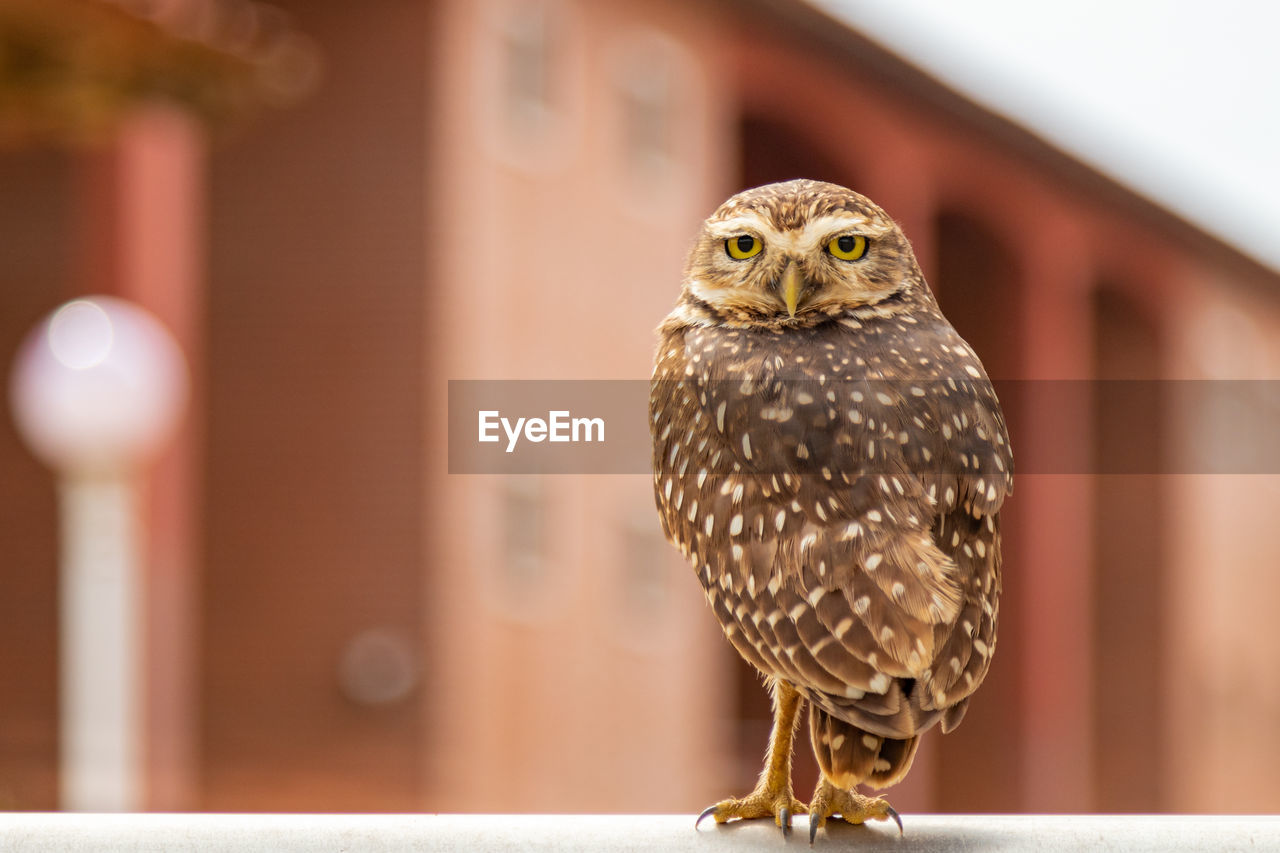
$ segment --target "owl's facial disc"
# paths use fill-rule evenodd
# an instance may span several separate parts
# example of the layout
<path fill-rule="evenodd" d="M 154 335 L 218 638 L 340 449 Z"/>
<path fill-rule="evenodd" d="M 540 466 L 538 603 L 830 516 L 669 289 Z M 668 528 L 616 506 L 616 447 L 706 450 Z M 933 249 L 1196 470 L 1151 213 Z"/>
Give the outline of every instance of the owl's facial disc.
<path fill-rule="evenodd" d="M 836 210 L 799 218 L 764 209 L 734 208 L 726 215 L 716 214 L 706 221 L 702 238 L 691 256 L 691 274 L 686 284 L 691 297 L 748 321 L 752 318 L 773 322 L 811 323 L 815 317 L 832 315 L 842 310 L 877 302 L 901 285 L 896 270 L 900 240 L 891 220 L 868 211 Z"/>

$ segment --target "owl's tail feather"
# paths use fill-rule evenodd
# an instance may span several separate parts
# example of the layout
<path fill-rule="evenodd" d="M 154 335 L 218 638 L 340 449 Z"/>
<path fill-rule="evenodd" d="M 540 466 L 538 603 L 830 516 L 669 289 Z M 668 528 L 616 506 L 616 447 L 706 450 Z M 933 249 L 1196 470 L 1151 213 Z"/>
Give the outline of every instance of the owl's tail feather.
<path fill-rule="evenodd" d="M 901 780 L 911 767 L 919 741 L 919 736 L 902 739 L 887 738 L 872 734 L 828 714 L 815 705 L 810 704 L 810 732 L 815 755 L 824 776 L 841 789 L 849 790 L 858 784 L 865 783 L 877 788 L 885 788 Z"/>

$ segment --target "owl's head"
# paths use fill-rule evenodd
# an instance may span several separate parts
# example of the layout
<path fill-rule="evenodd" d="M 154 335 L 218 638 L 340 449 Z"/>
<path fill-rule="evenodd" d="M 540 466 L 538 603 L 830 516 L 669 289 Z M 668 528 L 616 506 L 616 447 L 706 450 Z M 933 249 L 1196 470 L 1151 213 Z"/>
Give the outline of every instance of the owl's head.
<path fill-rule="evenodd" d="M 775 325 L 808 325 L 858 307 L 876 305 L 905 290 L 924 286 L 909 244 L 899 227 L 880 207 L 862 195 L 837 185 L 809 180 L 794 180 L 748 189 L 730 198 L 707 219 L 689 257 L 684 286 L 684 299 L 706 307 L 721 317 L 742 322 Z"/>

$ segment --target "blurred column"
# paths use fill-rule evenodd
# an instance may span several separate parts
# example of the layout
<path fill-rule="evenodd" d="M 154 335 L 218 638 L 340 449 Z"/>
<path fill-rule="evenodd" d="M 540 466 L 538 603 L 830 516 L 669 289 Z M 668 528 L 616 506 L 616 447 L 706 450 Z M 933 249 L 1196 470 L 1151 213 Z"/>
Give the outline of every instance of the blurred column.
<path fill-rule="evenodd" d="M 1025 611 L 1009 617 L 1024 620 L 1021 649 L 1025 715 L 1021 810 L 1031 812 L 1085 812 L 1104 805 L 1093 801 L 1093 631 L 1091 562 L 1093 553 L 1091 452 L 1092 412 L 1085 384 L 1059 385 L 1054 380 L 1084 380 L 1091 371 L 1091 309 L 1092 259 L 1077 248 L 1086 243 L 1071 216 L 1046 200 L 1040 207 L 1034 229 L 1028 231 L 1020 249 L 1025 269 L 1023 375 L 1022 444 L 1014 447 L 1019 459 L 1051 464 L 1058 472 L 1031 471 L 1017 476 L 1017 495 L 1011 506 L 1020 522 L 1018 549 L 1005 557 L 1011 571 L 1020 572 Z"/>
<path fill-rule="evenodd" d="M 141 801 L 147 809 L 179 810 L 197 807 L 199 561 L 204 338 L 206 137 L 203 123 L 189 112 L 155 103 L 138 107 L 123 119 L 109 144 L 84 156 L 81 177 L 83 216 L 77 285 L 81 293 L 105 293 L 128 299 L 154 314 L 173 335 L 191 364 L 190 414 L 146 473 L 145 500 L 138 508 L 145 534 L 138 544 L 146 568 L 147 598 L 142 614 L 144 659 L 147 672 L 147 694 L 142 701 L 147 724 L 143 756 L 150 784 Z"/>

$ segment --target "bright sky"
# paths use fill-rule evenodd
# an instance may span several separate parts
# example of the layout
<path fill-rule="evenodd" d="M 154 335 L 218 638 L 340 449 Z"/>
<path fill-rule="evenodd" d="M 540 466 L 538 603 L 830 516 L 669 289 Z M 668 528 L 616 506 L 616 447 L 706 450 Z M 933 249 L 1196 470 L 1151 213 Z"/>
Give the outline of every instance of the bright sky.
<path fill-rule="evenodd" d="M 1109 175 L 1280 270 L 1280 3 L 1263 0 L 1076 0 L 1049 3 L 1032 0 L 810 0 L 849 21 L 857 29 L 981 103 L 1008 116 Z"/>

